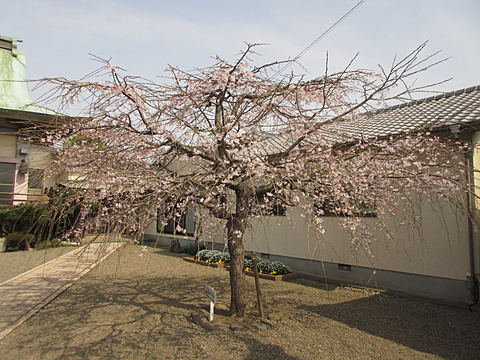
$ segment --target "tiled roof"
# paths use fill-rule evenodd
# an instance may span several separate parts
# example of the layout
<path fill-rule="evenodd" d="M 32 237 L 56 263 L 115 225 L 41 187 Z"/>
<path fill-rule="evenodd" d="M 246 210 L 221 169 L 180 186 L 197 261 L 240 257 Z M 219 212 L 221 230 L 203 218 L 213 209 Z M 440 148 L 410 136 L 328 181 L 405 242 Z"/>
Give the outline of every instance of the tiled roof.
<path fill-rule="evenodd" d="M 441 94 L 423 99 L 413 101 L 405 104 L 397 105 L 381 110 L 355 121 L 346 121 L 338 124 L 338 129 L 341 133 L 348 134 L 353 137 L 357 138 L 364 137 L 381 137 L 400 134 L 406 132 L 427 129 L 431 130 L 453 125 L 467 125 L 476 123 L 480 123 L 480 84 L 469 88 Z"/>
<path fill-rule="evenodd" d="M 356 119 L 340 121 L 324 126 L 321 133 L 322 139 L 334 143 L 345 143 L 364 138 L 380 138 L 420 130 L 433 130 L 455 125 L 467 126 L 475 124 L 480 125 L 480 85 L 442 94 L 389 107 L 372 113 L 364 114 Z M 261 151 L 263 155 L 273 154 L 284 151 L 292 144 L 294 140 L 289 132 L 268 138 L 262 145 Z"/>

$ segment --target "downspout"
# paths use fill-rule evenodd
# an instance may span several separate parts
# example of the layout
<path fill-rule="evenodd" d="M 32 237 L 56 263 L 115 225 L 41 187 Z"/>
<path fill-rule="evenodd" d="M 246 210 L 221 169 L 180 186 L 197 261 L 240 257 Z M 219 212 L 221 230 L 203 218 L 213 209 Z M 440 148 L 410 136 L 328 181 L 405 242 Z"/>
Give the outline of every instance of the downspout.
<path fill-rule="evenodd" d="M 470 283 L 470 293 L 472 302 L 469 306 L 470 311 L 479 301 L 479 294 L 478 279 L 476 278 L 475 259 L 475 234 L 473 221 L 476 217 L 476 198 L 471 194 L 475 194 L 475 152 L 480 138 L 476 136 L 477 132 L 473 132 L 470 136 L 470 142 L 472 147 L 469 151 L 465 153 L 465 162 L 468 168 L 466 179 L 468 188 L 467 193 L 467 210 L 469 259 L 470 276 L 467 278 Z M 455 139 L 460 139 L 461 128 L 459 124 L 450 126 L 450 132 L 454 135 Z"/>
<path fill-rule="evenodd" d="M 470 290 L 472 302 L 469 306 L 470 311 L 473 306 L 479 303 L 479 295 L 478 280 L 476 277 L 475 263 L 475 259 L 474 250 L 475 252 L 474 243 L 474 231 L 473 227 L 472 218 L 471 219 L 472 213 L 470 203 L 471 199 L 468 199 L 469 203 L 468 216 L 468 221 L 469 243 L 469 251 L 470 273 L 470 277 L 468 278 L 470 282 Z M 470 194 L 468 194 L 468 198 L 472 198 Z"/>
<path fill-rule="evenodd" d="M 465 154 L 466 159 L 466 163 L 468 167 L 467 179 L 468 183 L 467 200 L 468 222 L 469 252 L 470 275 L 468 279 L 470 282 L 470 291 L 472 303 L 469 306 L 470 311 L 474 305 L 478 304 L 479 300 L 479 293 L 478 280 L 476 276 L 475 261 L 475 247 L 474 243 L 475 235 L 473 223 L 476 213 L 475 199 L 472 195 L 475 190 L 474 165 L 475 165 L 474 158 L 474 152 L 477 146 L 472 134 L 472 149 Z"/>

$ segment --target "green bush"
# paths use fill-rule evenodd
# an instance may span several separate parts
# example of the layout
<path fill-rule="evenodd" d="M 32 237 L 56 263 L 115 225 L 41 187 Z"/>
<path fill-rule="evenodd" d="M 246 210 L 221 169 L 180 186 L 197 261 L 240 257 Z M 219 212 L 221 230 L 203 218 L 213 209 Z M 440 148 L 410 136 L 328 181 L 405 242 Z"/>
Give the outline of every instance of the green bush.
<path fill-rule="evenodd" d="M 195 256 L 198 252 L 207 248 L 207 246 L 203 243 L 189 243 L 189 244 L 182 246 L 182 253 L 192 256 Z"/>
<path fill-rule="evenodd" d="M 25 203 L 9 207 L 2 207 L 0 210 L 1 232 L 4 234 L 18 233 L 17 232 L 34 234 L 36 239 L 40 240 L 43 236 L 49 217 L 47 208 L 44 204 L 38 203 Z M 32 241 L 31 246 L 35 245 Z"/>
<path fill-rule="evenodd" d="M 33 234 L 35 238 L 30 240 L 28 247 L 45 248 L 63 246 L 62 242 L 51 240 L 61 236 L 71 225 L 68 213 L 54 212 L 49 204 L 41 203 L 25 203 L 9 207 L 5 206 L 0 206 L 0 236 L 4 236 L 7 234 L 16 233 Z M 20 249 L 26 247 L 26 244 L 19 247 L 15 246 L 11 246 L 12 249 Z M 49 244 L 50 240 L 53 243 Z"/>
<path fill-rule="evenodd" d="M 291 268 L 278 261 L 271 262 L 263 259 L 257 258 L 257 268 L 259 272 L 264 274 L 281 275 L 287 274 L 292 272 Z M 247 269 L 253 269 L 253 259 L 245 259 L 245 263 L 244 268 Z"/>
<path fill-rule="evenodd" d="M 34 242 L 35 238 L 34 234 L 29 234 L 22 232 L 15 232 L 7 235 L 5 239 L 6 243 L 6 247 L 7 251 L 29 250 L 31 246 L 30 245 Z"/>
<path fill-rule="evenodd" d="M 211 263 L 229 263 L 230 261 L 230 256 L 228 253 L 215 250 L 202 250 L 197 253 L 195 257 L 199 260 L 203 261 L 207 261 Z"/>

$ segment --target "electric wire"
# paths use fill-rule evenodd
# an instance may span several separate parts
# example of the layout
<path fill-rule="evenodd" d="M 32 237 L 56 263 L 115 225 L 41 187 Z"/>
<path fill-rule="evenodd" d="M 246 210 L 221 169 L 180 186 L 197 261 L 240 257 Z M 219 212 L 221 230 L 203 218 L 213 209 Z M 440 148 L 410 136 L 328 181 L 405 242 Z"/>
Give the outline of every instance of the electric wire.
<path fill-rule="evenodd" d="M 292 63 L 297 61 L 300 58 L 321 40 L 327 35 L 336 27 L 355 11 L 362 5 L 367 1 L 365 0 L 361 0 L 338 20 L 323 33 L 318 37 L 303 50 L 294 58 L 290 61 L 274 74 L 272 78 L 274 78 L 286 70 Z"/>

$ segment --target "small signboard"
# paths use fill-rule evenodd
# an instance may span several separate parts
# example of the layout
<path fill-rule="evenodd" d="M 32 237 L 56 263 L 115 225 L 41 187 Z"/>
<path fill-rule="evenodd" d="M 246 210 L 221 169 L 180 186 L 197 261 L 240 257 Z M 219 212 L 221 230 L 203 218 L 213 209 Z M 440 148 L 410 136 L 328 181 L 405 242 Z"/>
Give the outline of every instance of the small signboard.
<path fill-rule="evenodd" d="M 205 294 L 208 299 L 214 304 L 216 303 L 216 291 L 214 289 L 207 285 L 205 285 Z"/>

